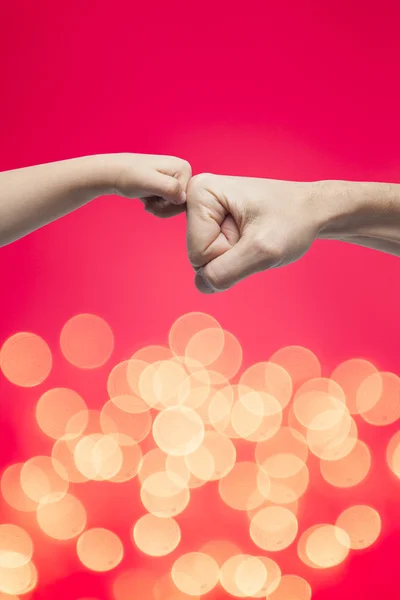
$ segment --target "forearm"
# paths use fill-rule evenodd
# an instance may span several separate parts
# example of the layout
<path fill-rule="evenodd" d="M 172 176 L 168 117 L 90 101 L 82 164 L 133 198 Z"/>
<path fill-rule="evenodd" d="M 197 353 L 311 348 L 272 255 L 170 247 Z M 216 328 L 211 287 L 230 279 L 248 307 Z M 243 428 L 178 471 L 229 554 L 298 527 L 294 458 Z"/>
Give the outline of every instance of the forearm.
<path fill-rule="evenodd" d="M 4 246 L 42 226 L 57 219 L 87 203 L 91 200 L 103 194 L 112 193 L 112 179 L 104 156 L 91 156 L 41 165 L 0 173 L 0 246 Z"/>
<path fill-rule="evenodd" d="M 318 236 L 322 239 L 335 239 L 372 248 L 393 254 L 400 255 L 400 185 L 396 184 L 376 183 L 321 182 L 317 184 L 321 201 L 320 207 L 321 221 Z"/>

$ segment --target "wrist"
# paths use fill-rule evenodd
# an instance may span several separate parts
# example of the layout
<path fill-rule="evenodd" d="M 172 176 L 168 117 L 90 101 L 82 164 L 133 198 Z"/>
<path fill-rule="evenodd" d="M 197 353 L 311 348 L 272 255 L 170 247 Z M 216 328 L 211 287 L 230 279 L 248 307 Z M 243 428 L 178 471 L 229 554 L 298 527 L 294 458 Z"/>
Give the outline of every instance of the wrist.
<path fill-rule="evenodd" d="M 312 184 L 312 192 L 318 216 L 318 239 L 342 239 L 360 235 L 368 235 L 376 226 L 384 224 L 400 217 L 400 186 L 392 184 L 362 182 L 332 181 L 320 181 Z"/>
<path fill-rule="evenodd" d="M 117 161 L 114 155 L 99 154 L 95 155 L 87 156 L 76 159 L 77 163 L 76 170 L 76 181 L 78 186 L 89 192 L 95 197 L 103 195 L 111 195 L 116 193 L 116 189 L 115 184 L 119 174 Z"/>

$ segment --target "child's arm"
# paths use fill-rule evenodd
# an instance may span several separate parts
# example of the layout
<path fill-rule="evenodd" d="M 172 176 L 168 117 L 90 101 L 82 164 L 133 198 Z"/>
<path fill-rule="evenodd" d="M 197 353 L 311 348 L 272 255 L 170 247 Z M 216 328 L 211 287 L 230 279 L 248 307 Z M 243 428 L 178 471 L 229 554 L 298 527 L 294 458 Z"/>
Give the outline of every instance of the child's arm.
<path fill-rule="evenodd" d="M 191 176 L 191 166 L 185 161 L 176 157 L 136 154 L 112 154 L 91 156 L 14 170 L 0 173 L 0 246 L 6 245 L 78 208 L 93 199 L 102 195 L 114 194 L 131 198 L 139 198 L 144 201 L 147 210 L 161 217 L 171 216 L 184 210 L 186 188 Z"/>

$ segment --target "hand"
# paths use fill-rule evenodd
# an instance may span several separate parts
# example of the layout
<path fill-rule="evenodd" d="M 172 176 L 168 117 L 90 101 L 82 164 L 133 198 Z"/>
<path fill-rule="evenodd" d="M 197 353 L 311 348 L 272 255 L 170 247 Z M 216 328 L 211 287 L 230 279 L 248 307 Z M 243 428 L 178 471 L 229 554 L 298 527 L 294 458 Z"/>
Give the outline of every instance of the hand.
<path fill-rule="evenodd" d="M 308 250 L 317 236 L 323 221 L 322 211 L 318 205 L 315 184 L 280 181 L 263 179 L 221 176 L 210 174 L 201 174 L 192 178 L 189 184 L 187 197 L 188 251 L 191 263 L 197 271 L 195 280 L 198 289 L 205 294 L 225 290 L 251 274 L 271 268 L 282 266 L 297 260 Z"/>
<path fill-rule="evenodd" d="M 177 214 L 185 210 L 187 184 L 191 177 L 191 165 L 186 161 L 176 157 L 138 154 L 116 154 L 101 157 L 107 161 L 113 174 L 114 192 L 118 195 L 130 198 L 138 198 L 143 201 L 147 211 L 159 217 L 166 218 Z"/>

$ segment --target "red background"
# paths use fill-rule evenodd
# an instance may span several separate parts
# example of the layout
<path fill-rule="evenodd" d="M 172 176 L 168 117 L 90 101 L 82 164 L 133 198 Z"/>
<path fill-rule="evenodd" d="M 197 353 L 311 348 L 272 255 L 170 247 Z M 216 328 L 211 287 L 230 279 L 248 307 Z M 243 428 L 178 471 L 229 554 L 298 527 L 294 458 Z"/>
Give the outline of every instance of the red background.
<path fill-rule="evenodd" d="M 400 164 L 399 4 L 393 0 L 324 3 L 317 0 L 266 2 L 195 2 L 73 1 L 61 2 L 17 0 L 0 5 L 0 170 L 4 170 L 92 153 L 126 151 L 179 155 L 191 161 L 194 173 L 203 172 L 307 180 L 328 178 L 399 181 Z M 44 337 L 54 351 L 55 367 L 46 385 L 70 385 L 90 396 L 92 406 L 104 401 L 106 376 L 110 366 L 84 377 L 62 362 L 58 341 L 62 324 L 75 313 L 90 312 L 104 317 L 114 330 L 116 346 L 112 361 L 127 358 L 136 348 L 151 343 L 165 343 L 171 323 L 184 312 L 199 310 L 210 313 L 238 337 L 243 347 L 245 365 L 267 358 L 277 347 L 299 343 L 315 351 L 327 372 L 345 358 L 363 356 L 383 370 L 398 372 L 399 325 L 399 259 L 341 243 L 317 242 L 304 259 L 284 269 L 261 274 L 220 295 L 203 296 L 196 291 L 185 251 L 185 216 L 162 222 L 144 213 L 139 202 L 105 197 L 0 251 L 0 344 L 15 331 L 33 331 Z M 383 537 L 372 549 L 351 557 L 335 575 L 318 575 L 315 599 L 393 597 L 400 586 L 398 579 L 399 526 L 398 487 L 386 473 L 383 454 L 389 431 L 371 427 L 365 432 L 377 458 L 369 490 L 384 519 Z M 46 447 L 36 429 L 26 430 L 22 418 L 33 424 L 33 407 L 40 391 L 16 390 L 2 378 L 0 382 L 1 467 Z M 110 576 L 93 577 L 83 571 L 70 550 L 58 548 L 63 557 L 53 569 L 57 576 L 45 578 L 34 598 L 76 598 L 89 595 L 107 598 Z M 113 513 L 115 531 L 121 525 L 111 492 L 94 507 L 90 524 L 103 524 L 107 514 Z M 2 521 L 14 518 L 12 511 L 0 503 Z M 51 559 L 54 553 L 42 547 L 39 552 Z M 213 531 L 214 524 L 203 522 L 203 531 Z M 319 503 L 330 504 L 329 493 Z"/>

